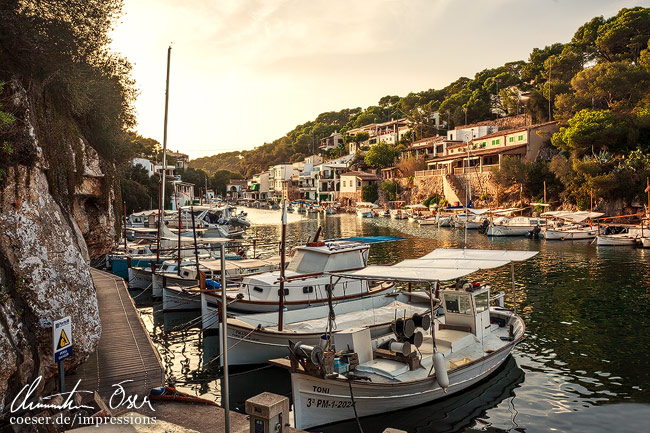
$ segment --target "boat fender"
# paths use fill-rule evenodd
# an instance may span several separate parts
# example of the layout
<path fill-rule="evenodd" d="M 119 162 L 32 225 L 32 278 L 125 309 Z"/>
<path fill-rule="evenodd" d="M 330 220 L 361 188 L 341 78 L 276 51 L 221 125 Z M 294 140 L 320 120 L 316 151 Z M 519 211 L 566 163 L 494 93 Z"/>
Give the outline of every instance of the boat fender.
<path fill-rule="evenodd" d="M 433 365 L 434 367 L 436 380 L 439 385 L 444 391 L 446 393 L 449 386 L 449 380 L 444 358 L 443 354 L 435 350 L 433 357 Z"/>

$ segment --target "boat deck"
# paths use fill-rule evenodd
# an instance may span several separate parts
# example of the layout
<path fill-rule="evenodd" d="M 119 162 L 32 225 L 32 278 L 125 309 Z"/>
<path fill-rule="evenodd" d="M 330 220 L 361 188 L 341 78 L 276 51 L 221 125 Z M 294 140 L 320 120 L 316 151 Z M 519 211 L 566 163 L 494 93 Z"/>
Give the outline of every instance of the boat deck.
<path fill-rule="evenodd" d="M 150 389 L 164 384 L 165 372 L 161 360 L 137 311 L 123 279 L 102 271 L 92 269 L 91 273 L 96 287 L 102 333 L 96 350 L 78 370 L 76 379 L 81 379 L 80 389 L 98 392 L 101 397 L 109 398 L 116 389 L 113 385 L 123 381 L 131 381 L 122 384 L 127 394 L 148 395 Z"/>

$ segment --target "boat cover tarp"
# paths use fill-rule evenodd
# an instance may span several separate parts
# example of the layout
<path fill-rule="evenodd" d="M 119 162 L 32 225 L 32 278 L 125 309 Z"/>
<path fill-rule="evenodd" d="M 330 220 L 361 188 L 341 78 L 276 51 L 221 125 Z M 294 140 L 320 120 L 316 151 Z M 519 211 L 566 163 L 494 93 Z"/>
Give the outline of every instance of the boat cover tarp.
<path fill-rule="evenodd" d="M 582 211 L 578 212 L 560 211 L 549 211 L 541 214 L 542 217 L 550 217 L 557 218 L 578 223 L 582 222 L 590 218 L 596 218 L 600 217 L 604 215 L 604 213 L 598 212 L 594 212 Z"/>
<path fill-rule="evenodd" d="M 356 327 L 372 326 L 376 324 L 392 322 L 396 316 L 401 317 L 405 316 L 409 317 L 416 313 L 423 314 L 429 310 L 427 307 L 420 307 L 398 301 L 396 301 L 388 305 L 382 307 L 346 313 L 337 315 L 335 321 L 336 325 L 336 329 L 343 329 Z M 328 317 L 327 316 L 319 318 L 287 324 L 283 325 L 285 329 L 298 332 L 319 332 L 327 329 Z"/>
<path fill-rule="evenodd" d="M 439 248 L 422 257 L 423 259 L 438 258 L 452 258 L 468 260 L 482 259 L 487 260 L 499 260 L 519 262 L 527 260 L 538 254 L 538 251 L 503 250 L 466 249 L 453 249 Z"/>
<path fill-rule="evenodd" d="M 532 251 L 482 250 L 460 249 L 437 249 L 423 257 L 416 259 L 408 259 L 393 265 L 386 266 L 374 265 L 356 271 L 344 272 L 335 274 L 351 278 L 358 278 L 374 280 L 409 281 L 426 281 L 430 282 L 451 280 L 465 276 L 483 269 L 492 269 L 506 265 L 512 262 L 520 262 L 535 256 L 538 252 Z"/>
<path fill-rule="evenodd" d="M 406 238 L 391 236 L 361 236 L 357 237 L 350 237 L 330 240 L 333 241 L 351 241 L 365 243 L 369 244 L 385 242 L 389 242 L 406 240 Z"/>

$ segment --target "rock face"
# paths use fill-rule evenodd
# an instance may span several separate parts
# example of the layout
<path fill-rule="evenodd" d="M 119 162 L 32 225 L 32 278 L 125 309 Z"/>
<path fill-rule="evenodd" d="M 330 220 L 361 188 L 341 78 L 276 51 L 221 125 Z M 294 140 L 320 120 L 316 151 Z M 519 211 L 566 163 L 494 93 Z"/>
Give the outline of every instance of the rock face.
<path fill-rule="evenodd" d="M 94 349 L 100 336 L 101 331 L 95 290 L 89 268 L 89 260 L 110 250 L 115 239 L 115 184 L 97 153 L 79 134 L 73 124 L 69 124 L 71 139 L 56 143 L 56 149 L 52 149 L 52 141 L 47 139 L 47 146 L 42 140 L 52 122 L 65 125 L 66 121 L 48 118 L 55 116 L 35 103 L 38 98 L 14 81 L 4 91 L 11 93 L 13 107 L 8 107 L 5 98 L 3 110 L 19 113 L 16 120 L 22 125 L 23 153 L 31 155 L 27 163 L 3 167 L 0 188 L 0 413 L 6 417 L 9 404 L 20 389 L 42 374 L 44 387 L 52 387 L 53 381 L 46 381 L 56 374 L 52 351 L 52 329 L 47 322 L 71 315 L 73 326 L 73 356 L 66 360 L 66 370 L 82 363 Z M 52 169 L 66 159 L 75 168 L 66 172 L 68 177 L 67 194 L 63 195 L 53 182 Z M 56 161 L 49 155 L 58 154 Z"/>

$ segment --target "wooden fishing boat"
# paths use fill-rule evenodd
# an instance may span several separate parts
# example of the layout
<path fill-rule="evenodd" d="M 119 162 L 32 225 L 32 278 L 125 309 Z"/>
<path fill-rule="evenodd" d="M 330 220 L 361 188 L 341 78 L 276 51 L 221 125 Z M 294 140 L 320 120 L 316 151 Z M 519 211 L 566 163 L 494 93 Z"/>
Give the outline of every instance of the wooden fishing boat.
<path fill-rule="evenodd" d="M 389 333 L 376 338 L 368 326 L 361 326 L 328 333 L 328 343 L 325 348 L 296 342 L 290 345 L 290 359 L 275 359 L 270 363 L 289 369 L 291 374 L 295 427 L 305 429 L 348 419 L 395 411 L 440 399 L 461 392 L 494 373 L 524 336 L 525 328 L 523 320 L 513 311 L 490 306 L 491 286 L 470 282 L 461 288 L 438 289 L 439 302 L 444 310 L 444 317 L 435 317 L 431 326 L 420 316 L 406 316 L 395 319 Z M 432 283 L 437 287 L 440 281 L 457 279 L 482 269 L 496 268 L 528 259 L 538 253 L 527 251 L 472 250 L 448 250 L 440 249 L 419 259 L 407 260 L 391 266 L 371 266 L 359 271 L 341 273 L 349 277 Z M 430 290 L 431 311 L 436 311 L 434 294 Z"/>

